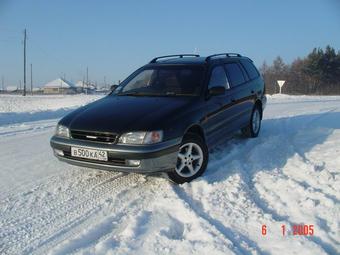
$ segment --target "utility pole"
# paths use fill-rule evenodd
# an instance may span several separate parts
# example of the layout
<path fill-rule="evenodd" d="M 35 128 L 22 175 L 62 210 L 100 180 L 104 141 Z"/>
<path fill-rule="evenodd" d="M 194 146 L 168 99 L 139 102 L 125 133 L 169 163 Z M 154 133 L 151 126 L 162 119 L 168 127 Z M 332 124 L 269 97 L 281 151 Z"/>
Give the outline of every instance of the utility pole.
<path fill-rule="evenodd" d="M 88 68 L 87 66 L 86 73 L 86 93 L 87 95 L 88 84 L 89 86 L 88 81 L 89 83 L 88 76 Z"/>
<path fill-rule="evenodd" d="M 6 91 L 5 90 L 4 85 L 4 76 L 2 76 L 2 92 Z"/>
<path fill-rule="evenodd" d="M 82 93 L 84 93 L 84 89 L 85 77 L 83 75 L 82 86 Z"/>
<path fill-rule="evenodd" d="M 26 96 L 26 28 L 24 31 L 24 85 L 23 96 Z"/>
<path fill-rule="evenodd" d="M 30 79 L 31 77 L 30 81 L 31 85 L 30 83 L 31 87 L 31 95 L 33 95 L 33 83 L 32 68 L 32 62 L 30 65 Z"/>

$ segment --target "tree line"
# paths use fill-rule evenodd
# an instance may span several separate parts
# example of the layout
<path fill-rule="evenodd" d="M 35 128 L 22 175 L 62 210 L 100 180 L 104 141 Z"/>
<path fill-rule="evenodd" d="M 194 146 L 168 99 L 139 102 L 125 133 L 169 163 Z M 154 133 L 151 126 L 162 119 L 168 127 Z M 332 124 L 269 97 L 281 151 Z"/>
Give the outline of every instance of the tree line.
<path fill-rule="evenodd" d="M 327 46 L 325 49 L 319 48 L 315 48 L 305 58 L 297 58 L 290 64 L 285 64 L 281 57 L 279 56 L 273 61 L 272 65 L 268 65 L 265 61 L 259 69 L 262 74 L 266 84 L 266 93 L 270 94 L 279 93 L 279 87 L 276 80 L 284 80 L 286 81 L 282 89 L 282 93 L 289 94 L 335 95 L 340 95 L 340 51 L 336 52 L 331 46 Z"/>

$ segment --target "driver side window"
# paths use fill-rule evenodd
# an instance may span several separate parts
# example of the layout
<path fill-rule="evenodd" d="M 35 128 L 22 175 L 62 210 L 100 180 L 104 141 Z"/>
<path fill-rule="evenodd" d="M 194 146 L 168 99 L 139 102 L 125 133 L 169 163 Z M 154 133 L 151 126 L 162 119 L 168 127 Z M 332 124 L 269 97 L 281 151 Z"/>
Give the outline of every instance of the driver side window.
<path fill-rule="evenodd" d="M 223 66 L 217 66 L 215 67 L 214 67 L 211 73 L 210 79 L 208 87 L 209 88 L 220 86 L 224 87 L 225 89 L 229 89 L 229 83 L 224 69 Z"/>

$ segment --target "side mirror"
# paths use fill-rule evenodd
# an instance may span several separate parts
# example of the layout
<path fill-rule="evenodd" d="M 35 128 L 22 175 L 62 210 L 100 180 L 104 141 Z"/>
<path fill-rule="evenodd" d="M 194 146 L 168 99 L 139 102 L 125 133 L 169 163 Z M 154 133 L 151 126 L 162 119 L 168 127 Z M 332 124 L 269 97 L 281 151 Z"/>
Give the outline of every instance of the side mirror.
<path fill-rule="evenodd" d="M 117 90 L 115 89 L 119 86 L 115 84 L 113 86 L 112 84 L 110 88 L 111 92 L 115 90 Z"/>
<path fill-rule="evenodd" d="M 208 95 L 210 96 L 214 96 L 221 95 L 225 94 L 225 87 L 219 86 L 215 86 L 217 87 L 213 87 L 208 90 Z"/>

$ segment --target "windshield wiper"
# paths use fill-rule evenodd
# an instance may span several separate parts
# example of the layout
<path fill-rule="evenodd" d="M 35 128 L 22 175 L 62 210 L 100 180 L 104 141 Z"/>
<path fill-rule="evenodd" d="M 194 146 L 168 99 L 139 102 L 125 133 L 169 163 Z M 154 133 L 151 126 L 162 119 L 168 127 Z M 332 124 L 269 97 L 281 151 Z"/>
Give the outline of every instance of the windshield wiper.
<path fill-rule="evenodd" d="M 139 92 L 122 92 L 124 93 L 119 93 L 115 95 L 122 96 L 130 96 L 141 95 L 141 93 Z"/>
<path fill-rule="evenodd" d="M 115 95 L 122 96 L 142 96 L 161 97 L 181 96 L 194 96 L 194 94 L 185 94 L 172 92 L 160 93 L 152 93 L 134 92 L 126 92 L 124 93 L 119 93 Z"/>
<path fill-rule="evenodd" d="M 116 95 L 121 96 L 161 96 L 161 94 L 156 93 L 152 93 L 136 92 L 126 92 L 124 93 L 119 93 Z"/>
<path fill-rule="evenodd" d="M 183 93 L 169 92 L 165 92 L 167 93 L 161 95 L 166 96 L 195 96 L 195 94 L 189 93 Z"/>

